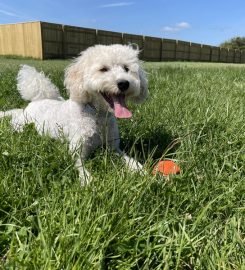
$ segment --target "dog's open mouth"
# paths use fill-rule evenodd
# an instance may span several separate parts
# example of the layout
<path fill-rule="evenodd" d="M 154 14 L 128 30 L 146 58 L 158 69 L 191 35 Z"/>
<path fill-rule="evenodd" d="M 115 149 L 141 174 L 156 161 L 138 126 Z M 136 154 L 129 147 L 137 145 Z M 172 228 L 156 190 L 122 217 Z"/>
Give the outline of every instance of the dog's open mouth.
<path fill-rule="evenodd" d="M 114 111 L 115 116 L 118 118 L 129 118 L 133 115 L 132 114 L 128 109 L 125 100 L 125 95 L 123 94 L 115 94 L 101 93 L 103 97 Z"/>

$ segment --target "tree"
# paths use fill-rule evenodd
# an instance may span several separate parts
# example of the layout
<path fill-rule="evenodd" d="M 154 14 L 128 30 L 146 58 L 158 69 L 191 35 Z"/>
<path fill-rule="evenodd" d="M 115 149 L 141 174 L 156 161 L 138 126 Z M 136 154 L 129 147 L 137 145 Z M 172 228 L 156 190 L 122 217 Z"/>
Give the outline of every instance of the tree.
<path fill-rule="evenodd" d="M 231 39 L 224 42 L 220 44 L 220 47 L 224 48 L 235 49 L 245 50 L 245 37 L 233 37 L 235 38 L 231 38 Z"/>

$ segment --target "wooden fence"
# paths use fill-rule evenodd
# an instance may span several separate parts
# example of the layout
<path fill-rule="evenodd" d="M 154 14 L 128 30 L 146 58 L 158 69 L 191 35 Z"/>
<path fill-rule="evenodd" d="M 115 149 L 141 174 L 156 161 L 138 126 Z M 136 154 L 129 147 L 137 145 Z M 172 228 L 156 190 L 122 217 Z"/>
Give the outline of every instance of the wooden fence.
<path fill-rule="evenodd" d="M 0 25 L 0 55 L 18 55 L 26 57 L 31 57 L 40 59 L 63 58 L 70 58 L 78 55 L 83 50 L 95 44 L 137 44 L 141 51 L 140 58 L 146 61 L 189 61 L 235 63 L 245 63 L 245 51 L 236 50 L 182 41 L 130 34 L 85 28 L 71 26 L 44 22 L 30 22 L 26 23 Z"/>
<path fill-rule="evenodd" d="M 42 38 L 41 33 L 41 22 L 29 22 L 31 23 L 8 24 L 4 25 L 0 25 L 0 55 L 15 55 L 43 59 L 42 42 L 41 43 Z"/>

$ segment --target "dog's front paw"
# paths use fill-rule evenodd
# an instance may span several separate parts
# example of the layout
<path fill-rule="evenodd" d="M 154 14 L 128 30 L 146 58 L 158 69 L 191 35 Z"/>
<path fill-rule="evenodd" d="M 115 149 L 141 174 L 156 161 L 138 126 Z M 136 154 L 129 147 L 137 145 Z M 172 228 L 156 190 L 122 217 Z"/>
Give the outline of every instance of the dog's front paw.
<path fill-rule="evenodd" d="M 143 169 L 143 165 L 137 161 L 132 158 L 130 158 L 127 163 L 127 167 L 132 171 L 142 171 Z"/>
<path fill-rule="evenodd" d="M 90 173 L 84 168 L 79 168 L 79 177 L 82 188 L 83 187 L 90 183 L 92 181 L 92 177 Z"/>
<path fill-rule="evenodd" d="M 81 158 L 77 159 L 75 165 L 77 169 L 78 169 L 80 182 L 82 187 L 87 185 L 88 184 L 92 181 L 92 177 L 90 173 L 86 170 L 82 163 L 81 159 L 79 159 Z"/>
<path fill-rule="evenodd" d="M 125 164 L 129 170 L 133 172 L 137 172 L 141 174 L 144 174 L 145 173 L 143 167 L 143 165 L 134 159 L 129 157 L 125 155 L 124 157 L 125 163 Z"/>

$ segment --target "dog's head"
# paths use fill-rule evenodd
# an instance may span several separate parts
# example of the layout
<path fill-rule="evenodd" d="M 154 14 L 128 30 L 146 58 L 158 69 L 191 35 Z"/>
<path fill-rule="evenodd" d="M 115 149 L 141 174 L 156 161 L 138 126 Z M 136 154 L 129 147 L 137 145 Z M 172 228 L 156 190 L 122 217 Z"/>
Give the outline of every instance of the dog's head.
<path fill-rule="evenodd" d="M 146 98 L 148 94 L 148 89 L 147 80 L 144 72 L 140 65 L 140 62 L 138 58 L 139 51 L 130 46 L 117 44 L 108 46 L 104 45 L 98 45 L 89 48 L 81 53 L 81 55 L 66 69 L 65 76 L 65 85 L 68 90 L 72 100 L 83 103 L 92 102 L 96 102 L 97 107 L 99 103 L 100 109 L 113 111 L 116 117 L 121 118 L 127 118 L 131 116 L 131 112 L 127 109 L 126 102 L 129 99 L 137 103 L 143 102 Z"/>

